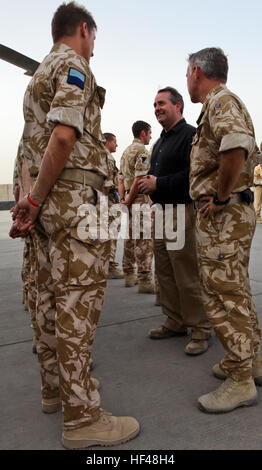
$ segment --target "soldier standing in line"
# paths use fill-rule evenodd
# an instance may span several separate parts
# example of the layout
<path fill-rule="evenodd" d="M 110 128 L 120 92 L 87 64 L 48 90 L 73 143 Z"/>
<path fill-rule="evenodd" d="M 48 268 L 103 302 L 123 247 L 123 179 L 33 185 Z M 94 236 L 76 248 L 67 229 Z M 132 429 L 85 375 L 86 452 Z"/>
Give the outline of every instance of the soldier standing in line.
<path fill-rule="evenodd" d="M 196 234 L 198 249 L 198 258 L 206 311 L 218 337 L 226 352 L 225 358 L 213 367 L 213 372 L 216 377 L 226 380 L 218 389 L 199 398 L 199 406 L 202 411 L 213 413 L 230 411 L 240 406 L 254 405 L 257 401 L 257 393 L 255 383 L 262 386 L 262 362 L 260 354 L 261 333 L 258 322 L 257 314 L 251 293 L 248 269 L 251 244 L 255 229 L 255 215 L 251 189 L 257 148 L 252 120 L 243 102 L 226 87 L 228 68 L 227 58 L 220 48 L 207 48 L 189 55 L 187 74 L 187 86 L 192 103 L 203 103 L 202 110 L 197 122 L 198 126 L 192 145 L 190 174 L 190 193 L 197 209 Z"/>
<path fill-rule="evenodd" d="M 105 182 L 106 193 L 108 196 L 109 211 L 114 204 L 119 203 L 118 186 L 118 170 L 114 156 L 112 154 L 116 152 L 117 144 L 117 140 L 115 135 L 111 133 L 104 133 L 103 135 L 106 140 L 105 145 L 107 150 L 108 158 L 108 162 L 109 172 L 112 178 L 113 179 Z M 124 273 L 120 270 L 119 264 L 116 260 L 117 239 L 111 239 L 111 250 L 109 264 L 109 270 L 108 279 L 121 279 L 124 277 Z M 110 217 L 110 224 L 114 219 L 114 217 Z"/>
<path fill-rule="evenodd" d="M 37 349 L 42 381 L 42 410 L 51 413 L 63 408 L 63 426 L 62 443 L 67 448 L 83 448 L 93 445 L 110 445 L 119 444 L 135 437 L 139 431 L 139 423 L 132 417 L 115 417 L 100 408 L 100 396 L 90 376 L 89 363 L 96 327 L 103 303 L 108 271 L 110 241 L 96 238 L 87 233 L 84 239 L 78 225 L 86 220 L 79 208 L 83 204 L 96 205 L 97 194 L 103 191 L 104 181 L 108 176 L 107 157 L 100 125 L 101 117 L 100 109 L 103 105 L 105 90 L 98 87 L 88 63 L 93 54 L 96 24 L 91 14 L 84 8 L 70 2 L 59 7 L 55 13 L 52 22 L 53 47 L 35 73 L 26 90 L 24 101 L 24 114 L 23 151 L 29 173 L 35 181 L 30 194 L 16 205 L 14 211 L 15 223 L 22 232 L 35 226 L 35 236 L 37 263 L 37 293 L 38 297 L 36 317 L 37 329 Z"/>
<path fill-rule="evenodd" d="M 29 278 L 29 273 L 30 269 L 29 260 L 29 245 L 28 238 L 26 237 L 23 238 L 24 243 L 23 258 L 21 274 L 22 282 L 22 302 L 24 305 L 24 309 L 28 311 L 28 300 Z M 14 165 L 13 176 L 13 193 L 15 202 L 18 202 L 19 198 L 21 184 L 22 162 L 22 157 L 21 153 L 22 147 L 22 140 L 21 138 L 18 148 L 17 154 Z"/>
<path fill-rule="evenodd" d="M 187 328 L 191 326 L 191 339 L 185 347 L 185 353 L 194 356 L 207 352 L 212 329 L 207 317 L 204 307 L 198 269 L 195 239 L 195 219 L 193 203 L 189 195 L 189 177 L 190 157 L 192 138 L 195 133 L 195 128 L 187 123 L 183 117 L 183 98 L 177 90 L 171 87 L 167 87 L 158 91 L 154 104 L 156 118 L 163 128 L 161 135 L 154 147 L 152 153 L 149 174 L 138 182 L 138 186 L 141 191 L 149 195 L 153 202 L 162 206 L 163 214 L 163 238 L 157 238 L 154 230 L 154 250 L 156 270 L 159 286 L 159 298 L 163 313 L 166 317 L 163 326 L 149 330 L 149 338 L 154 339 L 167 339 L 167 338 L 187 335 Z M 174 231 L 178 231 L 177 204 L 183 204 L 185 209 L 185 245 L 179 249 L 174 249 L 170 244 L 170 236 L 167 232 L 167 226 L 170 222 Z M 172 212 L 169 223 L 169 210 L 166 205 L 172 205 Z"/>
<path fill-rule="evenodd" d="M 131 145 L 127 147 L 122 156 L 120 161 L 119 184 L 119 194 L 121 202 L 129 208 L 129 238 L 124 240 L 123 267 L 125 278 L 125 287 L 133 287 L 138 281 L 138 293 L 154 293 L 155 291 L 152 281 L 152 261 L 153 257 L 152 238 L 143 239 L 143 218 L 141 213 L 140 215 L 139 233 L 137 237 L 133 232 L 132 227 L 132 221 L 134 214 L 132 210 L 132 204 L 137 204 L 140 209 L 143 204 L 150 204 L 149 196 L 139 193 L 137 185 L 138 179 L 147 174 L 150 164 L 150 155 L 144 145 L 148 145 L 151 139 L 151 126 L 147 123 L 143 121 L 136 121 L 132 127 L 134 139 Z M 135 271 L 137 264 L 137 277 Z"/>
<path fill-rule="evenodd" d="M 30 316 L 31 326 L 33 330 L 33 343 L 32 350 L 35 355 L 36 353 L 36 333 L 35 335 L 36 327 L 36 292 L 35 277 L 36 273 L 35 258 L 35 253 L 32 234 L 29 232 L 23 237 L 24 243 L 22 271 L 21 275 L 23 286 L 23 301 L 25 310 L 29 310 Z M 21 138 L 18 148 L 16 160 L 15 161 L 13 179 L 13 190 L 16 204 L 30 189 L 31 179 L 27 177 L 27 174 L 24 169 L 25 163 L 23 156 L 23 142 Z"/>

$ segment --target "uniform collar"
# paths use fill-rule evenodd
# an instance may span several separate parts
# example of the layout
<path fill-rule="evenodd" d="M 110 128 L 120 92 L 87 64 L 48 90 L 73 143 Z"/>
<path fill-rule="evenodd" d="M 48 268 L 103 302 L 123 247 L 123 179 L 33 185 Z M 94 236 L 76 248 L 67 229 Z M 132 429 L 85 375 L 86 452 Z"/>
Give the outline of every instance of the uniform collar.
<path fill-rule="evenodd" d="M 51 52 L 64 52 L 70 50 L 72 50 L 69 46 L 64 43 L 55 43 L 51 49 Z"/>
<path fill-rule="evenodd" d="M 144 145 L 139 138 L 134 138 L 133 143 L 138 143 L 142 145 Z"/>
<path fill-rule="evenodd" d="M 70 51 L 71 51 L 76 55 L 80 57 L 81 57 L 82 60 L 85 61 L 88 66 L 89 67 L 90 67 L 89 64 L 84 57 L 80 55 L 73 49 L 66 44 L 64 43 L 57 43 L 53 45 L 50 52 L 63 53 Z"/>
<path fill-rule="evenodd" d="M 203 104 L 201 112 L 196 122 L 199 125 L 204 114 L 208 106 L 210 99 L 221 91 L 225 89 L 226 89 L 226 85 L 222 83 L 220 83 L 211 89 L 209 93 L 207 95 Z"/>

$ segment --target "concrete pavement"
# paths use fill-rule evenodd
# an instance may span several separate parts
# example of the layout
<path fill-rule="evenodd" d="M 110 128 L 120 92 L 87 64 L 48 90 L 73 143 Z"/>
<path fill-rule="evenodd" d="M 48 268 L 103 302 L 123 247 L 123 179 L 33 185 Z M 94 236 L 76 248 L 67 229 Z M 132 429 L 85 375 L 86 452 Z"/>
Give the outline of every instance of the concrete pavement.
<path fill-rule="evenodd" d="M 197 407 L 197 397 L 215 389 L 221 382 L 212 375 L 212 366 L 223 356 L 223 349 L 214 335 L 212 345 L 204 355 L 193 357 L 185 355 L 183 351 L 189 338 L 183 337 L 157 341 L 147 338 L 147 330 L 162 323 L 161 308 L 154 305 L 154 296 L 149 294 L 138 294 L 136 288 L 125 288 L 123 280 L 109 280 L 104 305 L 96 336 L 93 353 L 95 367 L 93 373 L 101 382 L 101 404 L 104 409 L 112 411 L 116 415 L 130 415 L 136 417 L 141 424 L 141 433 L 137 438 L 121 446 L 109 448 L 116 450 L 261 450 L 262 444 L 262 387 L 258 388 L 259 405 L 247 408 L 240 408 L 231 413 L 216 415 L 203 414 Z M 28 312 L 24 311 L 21 299 L 21 270 L 23 241 L 8 239 L 8 232 L 11 221 L 8 211 L 0 211 L 0 252 L 1 256 L 0 273 L 0 355 L 1 399 L 0 449 L 13 450 L 62 450 L 61 440 L 61 412 L 51 415 L 43 415 L 40 404 L 40 380 L 37 358 L 32 352 L 32 335 Z M 262 298 L 262 280 L 261 259 L 262 225 L 257 225 L 251 256 L 250 273 L 255 304 L 258 310 L 261 324 Z M 117 254 L 121 258 L 121 246 Z"/>

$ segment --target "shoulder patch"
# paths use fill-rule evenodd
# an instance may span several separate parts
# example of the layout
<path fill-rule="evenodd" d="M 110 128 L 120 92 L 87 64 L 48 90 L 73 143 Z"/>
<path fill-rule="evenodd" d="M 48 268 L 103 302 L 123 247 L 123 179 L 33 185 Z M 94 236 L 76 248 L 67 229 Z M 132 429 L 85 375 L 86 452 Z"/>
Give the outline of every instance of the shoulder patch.
<path fill-rule="evenodd" d="M 83 91 L 85 83 L 86 75 L 81 72 L 78 70 L 72 67 L 70 67 L 67 80 L 67 83 L 72 84 L 74 84 L 81 88 Z"/>
<path fill-rule="evenodd" d="M 219 109 L 221 106 L 220 102 L 219 104 L 218 102 L 215 106 L 215 109 Z"/>
<path fill-rule="evenodd" d="M 142 163 L 145 164 L 147 163 L 147 156 L 142 156 Z"/>

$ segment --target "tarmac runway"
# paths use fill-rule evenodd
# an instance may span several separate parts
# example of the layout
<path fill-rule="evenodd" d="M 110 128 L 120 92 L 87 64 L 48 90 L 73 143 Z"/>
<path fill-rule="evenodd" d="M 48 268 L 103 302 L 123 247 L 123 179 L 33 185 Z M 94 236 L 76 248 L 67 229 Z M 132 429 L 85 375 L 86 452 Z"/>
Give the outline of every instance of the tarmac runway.
<path fill-rule="evenodd" d="M 212 375 L 212 366 L 222 358 L 223 350 L 215 335 L 207 353 L 196 357 L 187 356 L 183 350 L 190 337 L 172 338 L 160 341 L 151 340 L 146 336 L 149 329 L 160 325 L 162 321 L 161 308 L 154 305 L 155 295 L 137 293 L 137 288 L 125 288 L 123 280 L 109 280 L 104 305 L 96 335 L 93 352 L 94 366 L 93 375 L 101 381 L 101 406 L 115 415 L 128 415 L 136 417 L 141 425 L 141 431 L 137 438 L 123 445 L 105 449 L 120 450 L 262 450 L 262 387 L 258 388 L 259 404 L 248 408 L 239 408 L 230 413 L 215 415 L 202 413 L 197 406 L 197 397 L 215 389 L 221 382 Z M 0 276 L 0 355 L 1 396 L 0 401 L 1 417 L 0 450 L 62 450 L 61 437 L 61 412 L 51 415 L 43 414 L 41 409 L 39 368 L 36 355 L 32 354 L 32 334 L 29 317 L 22 304 L 21 271 L 23 244 L 22 240 L 11 240 L 8 236 L 11 219 L 8 211 L 0 211 L 0 251 L 1 255 Z M 257 225 L 251 253 L 250 274 L 252 289 L 261 324 L 262 300 L 262 263 L 261 259 L 262 225 Z M 121 245 L 117 254 L 121 259 Z M 89 449 L 104 450 L 99 447 Z"/>

